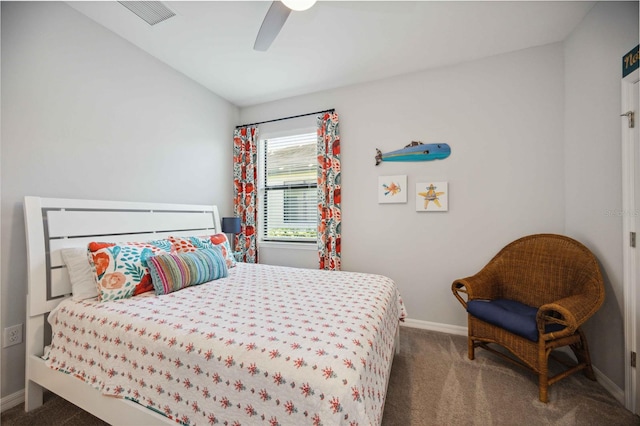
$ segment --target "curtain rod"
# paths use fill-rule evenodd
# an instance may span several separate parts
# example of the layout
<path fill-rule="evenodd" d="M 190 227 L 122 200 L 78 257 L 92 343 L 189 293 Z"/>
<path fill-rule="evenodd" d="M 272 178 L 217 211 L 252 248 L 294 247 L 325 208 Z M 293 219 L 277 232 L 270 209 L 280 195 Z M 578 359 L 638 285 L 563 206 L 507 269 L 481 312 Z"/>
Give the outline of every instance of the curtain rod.
<path fill-rule="evenodd" d="M 312 115 L 320 114 L 328 112 L 335 112 L 335 108 L 333 108 L 325 110 L 311 113 L 303 114 L 292 116 L 281 118 L 269 120 L 253 123 L 241 125 L 235 126 L 236 130 L 238 128 L 263 124 L 267 123 L 280 121 L 297 118 Z"/>

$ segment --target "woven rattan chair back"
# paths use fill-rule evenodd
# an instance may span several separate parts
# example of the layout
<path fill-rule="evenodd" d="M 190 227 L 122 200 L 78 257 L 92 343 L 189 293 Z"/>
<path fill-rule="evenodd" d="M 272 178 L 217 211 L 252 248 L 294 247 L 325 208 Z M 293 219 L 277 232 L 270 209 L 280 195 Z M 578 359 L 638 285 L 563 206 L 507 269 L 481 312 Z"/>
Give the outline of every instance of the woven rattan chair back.
<path fill-rule="evenodd" d="M 498 297 L 517 301 L 530 306 L 538 307 L 570 296 L 588 294 L 593 296 L 588 299 L 593 303 L 586 307 L 585 315 L 590 316 L 598 309 L 604 299 L 604 288 L 599 266 L 596 258 L 591 251 L 578 241 L 565 236 L 554 234 L 537 234 L 521 238 L 505 246 L 488 264 L 489 268 L 495 267 L 498 281 L 496 285 L 500 290 Z"/>

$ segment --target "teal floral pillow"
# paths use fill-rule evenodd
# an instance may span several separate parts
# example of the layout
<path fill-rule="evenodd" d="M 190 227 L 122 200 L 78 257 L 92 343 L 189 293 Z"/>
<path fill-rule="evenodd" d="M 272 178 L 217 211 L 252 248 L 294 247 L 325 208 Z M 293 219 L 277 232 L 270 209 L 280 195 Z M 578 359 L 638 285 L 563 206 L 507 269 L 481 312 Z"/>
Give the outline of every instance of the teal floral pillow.
<path fill-rule="evenodd" d="M 154 290 L 147 263 L 149 257 L 162 253 L 171 253 L 173 244 L 167 240 L 156 240 L 158 241 L 140 242 L 111 243 L 93 242 L 88 245 L 89 256 L 97 281 L 99 300 L 104 301 L 128 298 L 145 292 Z"/>

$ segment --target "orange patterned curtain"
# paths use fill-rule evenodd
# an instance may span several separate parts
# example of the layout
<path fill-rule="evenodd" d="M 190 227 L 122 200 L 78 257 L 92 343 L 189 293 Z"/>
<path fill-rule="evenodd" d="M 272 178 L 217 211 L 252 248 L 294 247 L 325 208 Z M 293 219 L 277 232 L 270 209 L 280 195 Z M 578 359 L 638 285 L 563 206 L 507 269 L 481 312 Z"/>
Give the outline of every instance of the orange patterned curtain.
<path fill-rule="evenodd" d="M 242 253 L 241 260 L 246 263 L 258 263 L 257 236 L 256 237 L 257 222 L 257 126 L 252 126 L 235 128 L 234 135 L 233 157 L 234 161 L 233 169 L 234 177 L 234 216 L 241 218 L 241 232 L 235 236 L 235 244 L 236 250 Z"/>
<path fill-rule="evenodd" d="M 318 236 L 319 268 L 327 270 L 341 270 L 341 179 L 340 146 L 338 115 L 334 112 L 327 112 L 317 117 L 318 129 L 318 146 L 317 150 L 318 166 L 318 179 L 317 183 L 318 197 Z"/>

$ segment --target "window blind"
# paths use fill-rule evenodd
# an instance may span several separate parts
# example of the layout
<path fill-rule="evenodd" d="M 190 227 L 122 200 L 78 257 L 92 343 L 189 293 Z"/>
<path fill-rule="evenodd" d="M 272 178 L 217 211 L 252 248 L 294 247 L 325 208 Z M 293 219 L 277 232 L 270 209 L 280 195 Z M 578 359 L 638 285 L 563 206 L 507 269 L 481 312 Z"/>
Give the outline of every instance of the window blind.
<path fill-rule="evenodd" d="M 317 233 L 317 137 L 315 133 L 306 133 L 297 135 L 263 140 L 263 164 L 262 223 L 262 239 L 266 241 L 284 241 L 315 242 Z"/>

